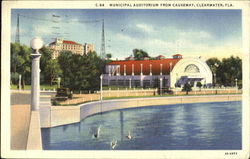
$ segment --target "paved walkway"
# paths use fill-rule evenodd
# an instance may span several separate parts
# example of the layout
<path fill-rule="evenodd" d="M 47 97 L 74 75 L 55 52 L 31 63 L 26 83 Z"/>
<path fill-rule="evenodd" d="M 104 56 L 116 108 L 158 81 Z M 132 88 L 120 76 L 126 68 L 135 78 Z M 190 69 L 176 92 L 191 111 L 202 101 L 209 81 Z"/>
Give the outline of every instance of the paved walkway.
<path fill-rule="evenodd" d="M 11 149 L 18 150 L 25 150 L 26 148 L 27 143 L 29 126 L 30 118 L 30 105 L 12 105 L 11 108 Z"/>
<path fill-rule="evenodd" d="M 23 93 L 19 92 L 21 93 L 12 93 L 11 96 L 11 149 L 16 150 L 25 150 L 26 148 L 28 136 L 29 127 L 30 117 L 30 94 L 28 93 Z"/>

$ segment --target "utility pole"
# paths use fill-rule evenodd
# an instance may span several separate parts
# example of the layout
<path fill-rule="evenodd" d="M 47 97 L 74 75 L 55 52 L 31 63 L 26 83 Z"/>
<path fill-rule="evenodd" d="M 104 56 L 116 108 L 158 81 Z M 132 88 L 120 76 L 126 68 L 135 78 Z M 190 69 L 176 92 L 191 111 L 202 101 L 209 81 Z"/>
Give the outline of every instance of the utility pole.
<path fill-rule="evenodd" d="M 105 36 L 104 23 L 104 19 L 102 19 L 102 30 L 101 45 L 100 56 L 103 60 L 104 59 L 106 58 L 105 47 Z"/>
<path fill-rule="evenodd" d="M 17 23 L 16 34 L 15 43 L 21 44 L 20 43 L 20 37 L 19 24 L 19 14 L 17 14 Z"/>

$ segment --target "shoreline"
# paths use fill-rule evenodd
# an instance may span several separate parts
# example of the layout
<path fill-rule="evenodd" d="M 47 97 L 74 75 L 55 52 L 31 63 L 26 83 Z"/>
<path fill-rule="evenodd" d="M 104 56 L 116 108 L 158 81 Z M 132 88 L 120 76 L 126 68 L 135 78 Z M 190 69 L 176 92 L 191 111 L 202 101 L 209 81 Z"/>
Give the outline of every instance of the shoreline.
<path fill-rule="evenodd" d="M 159 97 L 142 98 L 118 99 L 105 100 L 101 101 L 97 101 L 85 103 L 75 106 L 44 106 L 40 107 L 41 128 L 47 128 L 65 125 L 79 122 L 84 119 L 90 116 L 97 114 L 101 112 L 106 112 L 114 110 L 133 108 L 145 107 L 150 106 L 156 106 L 167 105 L 178 104 L 197 103 L 220 102 L 234 101 L 238 101 L 242 100 L 242 95 L 240 94 L 238 95 L 215 95 L 183 96 Z"/>

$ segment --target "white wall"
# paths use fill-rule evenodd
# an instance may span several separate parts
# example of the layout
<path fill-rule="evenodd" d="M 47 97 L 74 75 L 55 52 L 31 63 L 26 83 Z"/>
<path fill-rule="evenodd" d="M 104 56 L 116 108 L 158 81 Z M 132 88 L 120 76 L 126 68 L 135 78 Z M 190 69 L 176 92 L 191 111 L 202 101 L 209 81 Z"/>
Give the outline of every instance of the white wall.
<path fill-rule="evenodd" d="M 175 86 L 175 84 L 180 77 L 181 79 L 181 76 L 186 76 L 199 78 L 203 78 L 205 79 L 201 81 L 203 85 L 204 84 L 212 84 L 212 82 L 213 78 L 212 73 L 210 69 L 206 63 L 206 62 L 201 59 L 197 58 L 183 58 L 175 65 L 171 73 L 171 77 L 170 81 L 171 81 L 170 87 L 174 88 Z M 191 64 L 192 64 L 196 65 L 199 69 L 200 72 L 198 73 L 189 73 L 185 72 L 185 68 Z"/>

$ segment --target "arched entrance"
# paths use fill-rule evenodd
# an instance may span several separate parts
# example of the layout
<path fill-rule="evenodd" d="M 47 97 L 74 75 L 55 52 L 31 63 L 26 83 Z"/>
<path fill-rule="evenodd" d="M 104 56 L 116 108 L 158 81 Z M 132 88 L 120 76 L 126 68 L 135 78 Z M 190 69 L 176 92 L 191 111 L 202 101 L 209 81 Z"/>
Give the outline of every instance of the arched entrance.
<path fill-rule="evenodd" d="M 193 83 L 195 86 L 197 82 L 201 82 L 202 84 L 208 86 L 209 88 L 212 84 L 212 73 L 210 69 L 206 63 L 202 60 L 197 58 L 183 58 L 185 59 L 181 59 L 174 67 L 170 74 L 170 87 L 172 88 L 177 87 L 181 87 L 186 83 Z"/>

